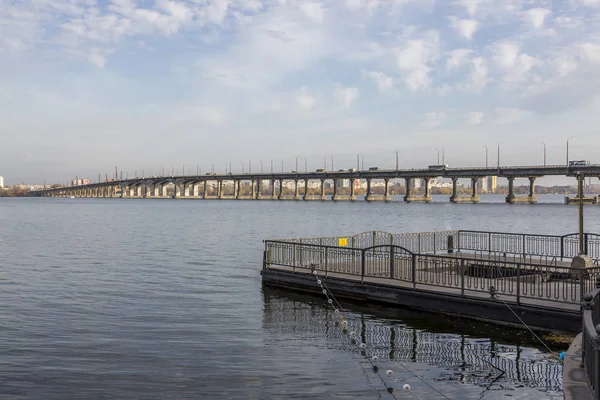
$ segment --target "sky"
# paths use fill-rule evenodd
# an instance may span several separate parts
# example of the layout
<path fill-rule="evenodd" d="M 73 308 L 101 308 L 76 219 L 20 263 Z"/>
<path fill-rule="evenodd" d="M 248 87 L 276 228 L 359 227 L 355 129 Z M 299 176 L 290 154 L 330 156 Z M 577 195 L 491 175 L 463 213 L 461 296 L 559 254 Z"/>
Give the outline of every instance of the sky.
<path fill-rule="evenodd" d="M 501 165 L 541 165 L 546 144 L 548 164 L 565 164 L 568 137 L 570 159 L 586 159 L 600 164 L 600 0 L 202 0 L 0 0 L 0 173 L 7 183 L 65 182 L 78 176 L 96 180 L 115 171 L 152 175 L 173 169 L 223 172 L 231 165 L 234 172 L 251 169 L 269 171 L 272 159 L 275 170 L 300 168 L 312 170 L 333 164 L 335 169 L 356 167 L 358 152 L 363 156 L 365 167 L 395 168 L 397 150 L 400 168 L 420 168 L 437 163 L 438 149 L 450 167 L 485 165 L 487 145 L 489 165 L 496 165 L 499 142 Z"/>

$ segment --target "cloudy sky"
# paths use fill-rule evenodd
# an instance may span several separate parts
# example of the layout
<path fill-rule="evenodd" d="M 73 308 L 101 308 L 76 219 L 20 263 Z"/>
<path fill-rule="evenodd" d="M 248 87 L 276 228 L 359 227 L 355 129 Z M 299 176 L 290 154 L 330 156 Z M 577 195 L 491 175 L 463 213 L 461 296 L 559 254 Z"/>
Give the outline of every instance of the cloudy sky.
<path fill-rule="evenodd" d="M 145 170 L 146 175 L 173 168 L 209 171 L 214 163 L 216 172 L 223 172 L 230 161 L 235 173 L 252 162 L 253 172 L 274 162 L 276 168 L 294 169 L 296 157 L 307 157 L 309 169 L 322 168 L 325 156 L 333 156 L 336 169 L 356 166 L 357 153 L 363 153 L 365 166 L 395 167 L 395 150 L 399 151 L 401 168 L 418 168 L 437 162 L 437 150 L 444 148 L 445 162 L 451 166 L 484 165 L 485 145 L 489 148 L 489 164 L 496 164 L 497 143 L 501 142 L 502 165 L 542 164 L 545 141 L 548 164 L 565 163 L 566 140 L 570 135 L 570 159 L 600 160 L 600 0 L 179 0 L 1 0 L 0 5 L 0 172 L 7 182 L 63 182 L 76 176 L 93 178 L 114 171 L 115 166 L 124 171 Z"/>

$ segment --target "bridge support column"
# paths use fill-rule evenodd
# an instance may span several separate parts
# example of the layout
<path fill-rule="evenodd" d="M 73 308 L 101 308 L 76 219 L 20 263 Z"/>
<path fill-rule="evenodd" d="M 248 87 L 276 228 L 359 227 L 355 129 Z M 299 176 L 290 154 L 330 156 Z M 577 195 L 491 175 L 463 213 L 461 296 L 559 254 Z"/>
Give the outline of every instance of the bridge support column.
<path fill-rule="evenodd" d="M 389 184 L 390 178 L 385 178 L 384 181 L 384 200 L 386 201 L 391 201 L 390 186 Z"/>
<path fill-rule="evenodd" d="M 304 201 L 308 200 L 308 179 L 304 179 L 304 190 L 303 199 Z"/>
<path fill-rule="evenodd" d="M 271 189 L 271 199 L 276 200 L 274 199 L 278 199 L 277 198 L 275 190 L 275 185 L 276 181 L 275 179 L 271 179 L 270 181 Z"/>
<path fill-rule="evenodd" d="M 189 197 L 190 195 L 190 184 L 188 183 L 183 183 L 183 188 L 184 188 L 183 192 L 183 196 L 185 197 Z"/>
<path fill-rule="evenodd" d="M 535 193 L 535 183 L 536 177 L 529 177 L 529 201 L 530 203 L 534 203 L 537 202 L 537 197 Z"/>
<path fill-rule="evenodd" d="M 515 201 L 514 188 L 514 177 L 508 177 L 508 194 L 505 200 L 506 200 L 507 203 L 514 203 Z"/>
<path fill-rule="evenodd" d="M 162 194 L 160 193 L 161 191 L 162 185 L 157 183 L 157 184 L 154 185 L 153 196 L 158 198 Z"/>
<path fill-rule="evenodd" d="M 256 186 L 255 186 L 257 182 L 253 179 L 251 181 L 251 199 L 255 199 L 256 197 Z"/>
<path fill-rule="evenodd" d="M 355 189 L 355 184 L 356 180 L 354 179 L 350 179 L 350 199 L 351 201 L 355 201 L 356 200 Z"/>
<path fill-rule="evenodd" d="M 174 186 L 175 191 L 174 196 L 176 198 L 180 198 L 182 193 L 181 186 L 184 184 L 180 184 L 176 182 L 175 181 Z"/>
<path fill-rule="evenodd" d="M 240 199 L 240 191 L 241 181 L 239 180 L 234 180 L 234 190 L 233 195 L 235 199 Z"/>
<path fill-rule="evenodd" d="M 474 203 L 476 203 L 480 201 L 480 199 L 478 193 L 477 185 L 480 178 L 474 177 L 472 179 L 472 190 L 471 201 Z"/>
<path fill-rule="evenodd" d="M 374 199 L 372 199 L 371 188 L 371 178 L 367 178 L 366 180 L 367 184 L 367 187 L 365 199 L 366 201 L 370 201 Z"/>
<path fill-rule="evenodd" d="M 261 190 L 262 184 L 262 180 L 258 179 L 256 181 L 256 195 L 253 197 L 257 200 L 260 200 L 262 197 Z"/>
<path fill-rule="evenodd" d="M 202 196 L 203 199 L 206 199 L 207 197 L 208 181 L 204 181 L 203 183 Z"/>
<path fill-rule="evenodd" d="M 458 178 L 451 178 L 452 182 L 452 193 L 449 201 L 454 203 L 458 202 L 457 185 Z"/>
<path fill-rule="evenodd" d="M 282 200 L 283 198 L 283 179 L 279 179 L 279 189 L 278 200 Z"/>
<path fill-rule="evenodd" d="M 411 179 L 409 178 L 405 178 L 405 192 L 404 201 L 406 202 L 410 202 L 414 200 L 411 197 Z"/>
<path fill-rule="evenodd" d="M 295 193 L 294 196 L 294 200 L 300 200 L 299 189 L 299 181 L 300 180 L 296 179 L 294 181 L 294 189 Z"/>
<path fill-rule="evenodd" d="M 325 199 L 326 201 L 325 188 L 325 179 L 321 179 L 320 192 L 320 200 L 324 201 Z"/>
<path fill-rule="evenodd" d="M 218 199 L 222 199 L 223 197 L 223 184 L 222 186 L 223 181 L 221 180 L 219 180 L 218 183 L 217 195 Z"/>
<path fill-rule="evenodd" d="M 193 191 L 192 193 L 195 198 L 198 198 L 199 196 L 199 189 L 200 183 L 194 183 L 193 186 Z"/>
<path fill-rule="evenodd" d="M 430 182 L 430 178 L 424 178 L 425 188 L 424 200 L 428 202 L 431 201 L 431 193 Z"/>
<path fill-rule="evenodd" d="M 332 200 L 336 201 L 337 199 L 338 201 L 338 179 L 334 179 L 333 182 L 333 191 Z"/>

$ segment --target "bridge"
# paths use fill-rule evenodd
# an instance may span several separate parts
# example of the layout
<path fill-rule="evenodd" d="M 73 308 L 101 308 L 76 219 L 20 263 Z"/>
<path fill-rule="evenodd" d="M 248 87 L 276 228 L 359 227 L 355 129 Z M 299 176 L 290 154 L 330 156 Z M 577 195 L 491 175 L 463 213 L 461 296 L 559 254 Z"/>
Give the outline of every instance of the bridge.
<path fill-rule="evenodd" d="M 331 201 L 356 200 L 356 184 L 366 180 L 366 201 L 391 201 L 390 181 L 404 179 L 405 183 L 404 201 L 409 202 L 421 201 L 426 202 L 431 201 L 430 180 L 437 178 L 449 178 L 452 182 L 451 202 L 479 202 L 478 181 L 490 177 L 500 177 L 508 179 L 508 192 L 506 203 L 526 202 L 536 203 L 535 186 L 535 179 L 546 176 L 569 176 L 600 177 L 600 164 L 588 165 L 512 166 L 498 167 L 476 167 L 450 168 L 443 165 L 430 167 L 426 169 L 385 169 L 371 168 L 367 170 L 358 170 L 352 169 L 333 171 L 318 170 L 314 172 L 303 172 L 295 171 L 276 173 L 262 173 L 224 174 L 212 173 L 192 175 L 139 177 L 56 188 L 32 191 L 32 195 L 43 197 L 129 198 L 221 199 L 292 200 L 327 200 L 326 185 L 332 186 L 333 192 Z M 529 193 L 525 196 L 516 196 L 514 189 L 515 179 L 528 179 Z M 459 196 L 458 191 L 458 179 L 471 179 L 471 196 Z M 424 194 L 417 195 L 414 190 L 415 180 L 423 180 Z M 374 189 L 375 180 L 383 187 L 383 193 L 375 193 Z M 230 193 L 225 193 L 225 187 L 230 188 Z M 286 193 L 285 187 L 290 189 L 291 193 Z M 315 189 L 312 194 L 308 192 L 310 188 Z M 349 190 L 344 190 L 343 186 L 348 186 Z"/>

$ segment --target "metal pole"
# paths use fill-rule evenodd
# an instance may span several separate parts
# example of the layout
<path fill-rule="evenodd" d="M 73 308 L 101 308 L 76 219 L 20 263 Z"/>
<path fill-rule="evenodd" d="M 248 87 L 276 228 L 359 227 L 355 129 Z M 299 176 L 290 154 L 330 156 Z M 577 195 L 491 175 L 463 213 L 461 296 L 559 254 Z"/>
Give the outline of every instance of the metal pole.
<path fill-rule="evenodd" d="M 579 172 L 578 177 L 578 194 L 579 200 L 578 205 L 579 211 L 578 209 L 579 219 L 579 254 L 582 255 L 584 254 L 584 230 L 583 207 L 584 203 L 583 194 L 583 174 Z"/>
<path fill-rule="evenodd" d="M 445 165 L 445 150 L 443 146 L 442 149 L 442 164 Z"/>
<path fill-rule="evenodd" d="M 244 161 L 240 161 L 242 165 L 242 174 L 246 173 L 245 172 L 245 165 Z"/>
<path fill-rule="evenodd" d="M 543 145 L 543 157 L 544 167 L 546 167 L 546 144 L 545 142 L 541 142 Z"/>
<path fill-rule="evenodd" d="M 397 151 L 395 152 L 396 158 L 396 171 L 398 171 L 399 167 L 399 152 Z"/>
<path fill-rule="evenodd" d="M 435 149 L 437 152 L 437 165 L 440 165 L 440 152 L 437 148 Z"/>
<path fill-rule="evenodd" d="M 297 173 L 298 169 L 298 156 L 296 156 L 296 160 L 295 160 L 296 162 L 296 166 L 295 170 Z"/>
<path fill-rule="evenodd" d="M 567 139 L 566 152 L 566 164 L 568 167 L 569 163 L 569 141 L 575 137 L 572 136 Z"/>
<path fill-rule="evenodd" d="M 273 160 L 272 159 L 270 164 L 271 166 L 271 175 L 273 172 Z"/>
<path fill-rule="evenodd" d="M 483 146 L 485 149 L 486 159 L 485 157 L 486 162 L 485 163 L 485 167 L 488 168 L 488 148 L 487 146 Z"/>
<path fill-rule="evenodd" d="M 501 143 L 498 143 L 497 158 L 497 162 L 498 174 L 500 170 L 500 145 L 504 142 L 500 142 Z"/>
<path fill-rule="evenodd" d="M 260 164 L 261 168 L 260 169 L 262 175 L 263 172 L 263 164 L 262 160 L 260 160 Z"/>

